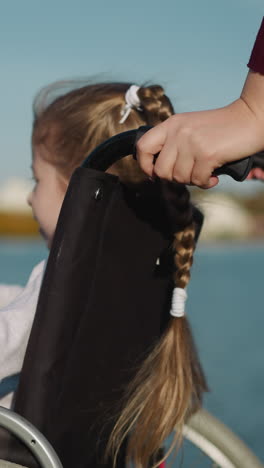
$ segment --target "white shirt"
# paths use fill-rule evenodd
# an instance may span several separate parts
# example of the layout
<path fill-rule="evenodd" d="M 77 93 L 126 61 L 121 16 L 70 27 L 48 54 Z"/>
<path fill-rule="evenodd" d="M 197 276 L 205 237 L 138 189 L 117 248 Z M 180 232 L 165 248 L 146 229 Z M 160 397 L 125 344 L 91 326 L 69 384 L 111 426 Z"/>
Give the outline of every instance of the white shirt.
<path fill-rule="evenodd" d="M 8 376 L 19 373 L 21 370 L 29 337 L 35 313 L 46 262 L 43 259 L 33 270 L 25 287 L 4 285 L 0 285 L 0 381 Z M 0 405 L 10 407 L 13 394 L 10 394 L 0 400 Z"/>

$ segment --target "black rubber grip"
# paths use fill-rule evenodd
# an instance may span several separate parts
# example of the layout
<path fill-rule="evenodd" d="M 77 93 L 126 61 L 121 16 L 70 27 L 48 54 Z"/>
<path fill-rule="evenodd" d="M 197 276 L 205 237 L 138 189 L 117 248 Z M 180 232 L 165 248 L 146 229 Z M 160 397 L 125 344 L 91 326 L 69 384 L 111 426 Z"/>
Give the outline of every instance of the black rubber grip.
<path fill-rule="evenodd" d="M 264 170 L 264 151 L 257 153 L 256 154 L 252 156 L 252 168 L 259 168 L 263 170 Z"/>
<path fill-rule="evenodd" d="M 252 167 L 252 159 L 251 157 L 247 157 L 240 160 L 230 163 L 226 164 L 223 166 L 217 169 L 213 172 L 213 175 L 228 175 L 234 179 L 235 180 L 241 182 L 245 180 L 249 173 Z"/>
<path fill-rule="evenodd" d="M 85 160 L 82 165 L 83 167 L 92 168 L 98 170 L 105 171 L 113 164 L 117 161 L 126 156 L 132 154 L 135 156 L 136 152 L 136 144 L 139 138 L 151 128 L 150 126 L 143 126 L 136 130 L 132 130 L 118 134 L 107 140 L 95 148 Z M 264 157 L 264 152 L 262 152 L 231 163 L 226 164 L 214 171 L 214 175 L 228 175 L 237 181 L 244 181 L 252 167 L 259 167 L 258 165 L 254 166 L 254 159 Z M 264 166 L 264 158 L 263 160 L 263 168 Z"/>

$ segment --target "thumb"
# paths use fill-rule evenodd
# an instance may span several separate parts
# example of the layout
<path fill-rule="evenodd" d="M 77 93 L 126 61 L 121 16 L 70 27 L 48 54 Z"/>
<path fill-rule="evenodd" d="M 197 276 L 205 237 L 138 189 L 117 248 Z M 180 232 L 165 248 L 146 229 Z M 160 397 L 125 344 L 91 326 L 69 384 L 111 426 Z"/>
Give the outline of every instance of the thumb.
<path fill-rule="evenodd" d="M 209 182 L 207 186 L 204 188 L 209 189 L 215 187 L 219 182 L 219 178 L 216 176 L 211 176 L 209 180 Z"/>

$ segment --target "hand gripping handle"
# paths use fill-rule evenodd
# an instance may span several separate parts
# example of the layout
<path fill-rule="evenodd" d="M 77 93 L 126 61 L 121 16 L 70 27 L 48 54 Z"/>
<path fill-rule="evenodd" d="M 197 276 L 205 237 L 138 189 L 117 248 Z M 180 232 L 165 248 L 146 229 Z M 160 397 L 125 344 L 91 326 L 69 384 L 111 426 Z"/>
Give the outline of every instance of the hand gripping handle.
<path fill-rule="evenodd" d="M 138 128 L 140 129 L 127 131 L 116 135 L 102 143 L 93 150 L 83 163 L 82 167 L 92 168 L 98 170 L 105 171 L 114 163 L 124 157 L 131 154 L 135 155 L 136 151 L 136 144 L 139 138 L 151 128 L 150 126 L 143 126 Z M 225 165 L 215 170 L 213 174 L 218 176 L 223 174 L 231 176 L 234 180 L 239 181 L 245 180 L 254 163 L 254 158 L 263 158 L 263 166 L 264 164 L 264 153 L 262 152 Z"/>

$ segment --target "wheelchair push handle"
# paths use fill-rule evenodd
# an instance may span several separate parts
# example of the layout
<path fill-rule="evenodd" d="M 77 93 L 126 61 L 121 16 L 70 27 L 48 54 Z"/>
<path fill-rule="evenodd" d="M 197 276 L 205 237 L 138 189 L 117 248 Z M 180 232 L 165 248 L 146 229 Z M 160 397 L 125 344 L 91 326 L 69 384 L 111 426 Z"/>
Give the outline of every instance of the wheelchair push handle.
<path fill-rule="evenodd" d="M 135 155 L 136 151 L 136 144 L 140 137 L 150 129 L 150 126 L 143 126 L 135 130 L 128 131 L 118 134 L 107 140 L 95 148 L 85 160 L 81 166 L 98 170 L 105 171 L 113 164 L 124 157 L 131 154 Z M 234 162 L 226 164 L 214 171 L 213 175 L 228 175 L 237 181 L 241 181 L 245 180 L 251 169 L 255 165 L 260 165 L 254 162 L 254 158 L 260 161 L 263 157 L 263 167 L 264 165 L 264 152 L 261 152 Z"/>

